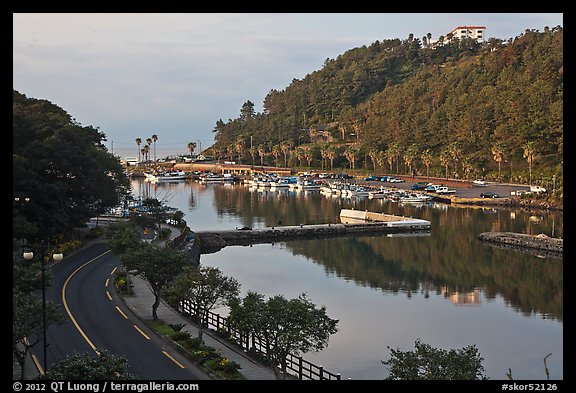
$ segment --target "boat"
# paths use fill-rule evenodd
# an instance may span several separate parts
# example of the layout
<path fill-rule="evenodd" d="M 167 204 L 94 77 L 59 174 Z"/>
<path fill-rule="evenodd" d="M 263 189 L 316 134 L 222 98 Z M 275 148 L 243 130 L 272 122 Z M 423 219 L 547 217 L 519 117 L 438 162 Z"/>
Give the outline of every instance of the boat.
<path fill-rule="evenodd" d="M 270 182 L 270 184 L 269 184 L 271 188 L 289 188 L 290 184 L 295 184 L 296 182 L 296 178 L 288 177 L 284 177 L 277 179 Z"/>
<path fill-rule="evenodd" d="M 158 173 L 156 176 L 156 181 L 158 182 L 171 181 L 184 180 L 188 177 L 187 176 L 186 172 L 182 171 L 169 171 L 171 172 L 166 172 Z"/>
<path fill-rule="evenodd" d="M 296 185 L 295 189 L 299 191 L 314 190 L 320 190 L 320 185 L 317 183 L 313 181 L 309 180 L 304 180 L 296 183 Z"/>
<path fill-rule="evenodd" d="M 200 178 L 200 181 L 204 183 L 218 183 L 229 182 L 234 180 L 231 174 L 218 174 L 210 173 Z"/>
<path fill-rule="evenodd" d="M 423 194 L 417 193 L 409 193 L 402 196 L 399 199 L 400 202 L 425 202 L 432 198 L 431 196 Z"/>
<path fill-rule="evenodd" d="M 149 172 L 144 172 L 145 178 L 144 180 L 153 183 L 170 181 L 174 181 L 185 180 L 188 176 L 186 172 L 182 171 L 172 171 L 168 172 L 155 172 L 157 173 Z"/>

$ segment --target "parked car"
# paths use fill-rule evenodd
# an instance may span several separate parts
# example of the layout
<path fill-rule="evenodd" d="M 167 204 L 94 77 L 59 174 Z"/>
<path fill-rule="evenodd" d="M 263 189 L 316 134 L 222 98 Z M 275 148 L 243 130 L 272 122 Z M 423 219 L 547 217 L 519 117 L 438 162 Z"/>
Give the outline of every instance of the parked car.
<path fill-rule="evenodd" d="M 376 176 L 373 175 L 369 176 L 363 179 L 366 181 L 377 181 L 380 179 Z"/>
<path fill-rule="evenodd" d="M 498 198 L 500 197 L 497 193 L 493 192 L 484 192 L 480 194 L 480 197 L 485 198 Z"/>
<path fill-rule="evenodd" d="M 390 178 L 388 178 L 388 182 L 396 183 L 403 182 L 404 182 L 404 180 L 392 177 Z"/>

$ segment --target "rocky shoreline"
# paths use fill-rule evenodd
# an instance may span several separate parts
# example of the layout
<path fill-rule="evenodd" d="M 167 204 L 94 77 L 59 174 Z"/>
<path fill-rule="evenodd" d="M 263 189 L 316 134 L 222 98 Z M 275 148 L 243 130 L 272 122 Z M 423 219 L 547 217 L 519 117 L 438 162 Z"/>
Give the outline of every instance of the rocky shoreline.
<path fill-rule="evenodd" d="M 534 251 L 541 252 L 545 252 L 544 256 L 559 257 L 561 258 L 563 254 L 563 238 L 553 238 L 543 234 L 533 235 L 509 232 L 485 232 L 478 236 L 479 240 L 494 244 L 507 246 L 518 250 L 527 251 L 534 253 Z"/>

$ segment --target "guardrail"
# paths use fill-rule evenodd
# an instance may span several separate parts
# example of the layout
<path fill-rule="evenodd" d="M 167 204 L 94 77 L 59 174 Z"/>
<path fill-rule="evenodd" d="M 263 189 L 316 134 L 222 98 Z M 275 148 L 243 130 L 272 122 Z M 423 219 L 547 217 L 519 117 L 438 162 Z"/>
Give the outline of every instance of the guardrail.
<path fill-rule="evenodd" d="M 266 358 L 266 345 L 256 337 L 243 334 L 239 331 L 229 326 L 227 319 L 216 313 L 209 311 L 205 323 L 204 327 L 215 330 L 218 334 L 228 336 L 234 340 L 234 342 L 248 352 L 253 352 Z M 323 366 L 319 366 L 304 359 L 302 357 L 289 354 L 286 359 L 286 370 L 296 377 L 300 380 L 306 379 L 315 380 L 341 380 L 341 375 L 324 369 Z M 198 314 L 198 307 L 189 300 L 185 299 L 177 307 L 178 311 L 198 323 L 199 319 Z"/>

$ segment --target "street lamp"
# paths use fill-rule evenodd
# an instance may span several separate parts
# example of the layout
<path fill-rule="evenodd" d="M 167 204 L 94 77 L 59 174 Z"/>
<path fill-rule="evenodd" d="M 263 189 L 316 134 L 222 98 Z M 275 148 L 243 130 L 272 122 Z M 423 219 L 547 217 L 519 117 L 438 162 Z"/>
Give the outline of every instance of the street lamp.
<path fill-rule="evenodd" d="M 47 340 L 47 326 L 46 303 L 46 297 L 45 274 L 46 266 L 44 256 L 46 251 L 46 247 L 43 242 L 39 245 L 40 249 L 41 273 L 42 301 L 42 323 L 43 345 L 43 351 L 44 371 L 46 371 L 48 367 L 47 362 L 47 349 L 48 345 Z M 23 252 L 23 256 L 27 261 L 31 261 L 33 259 L 34 255 L 33 251 L 29 250 Z M 63 258 L 63 253 L 53 253 L 53 260 L 56 262 L 60 262 Z M 33 244 L 32 247 L 36 247 Z"/>

